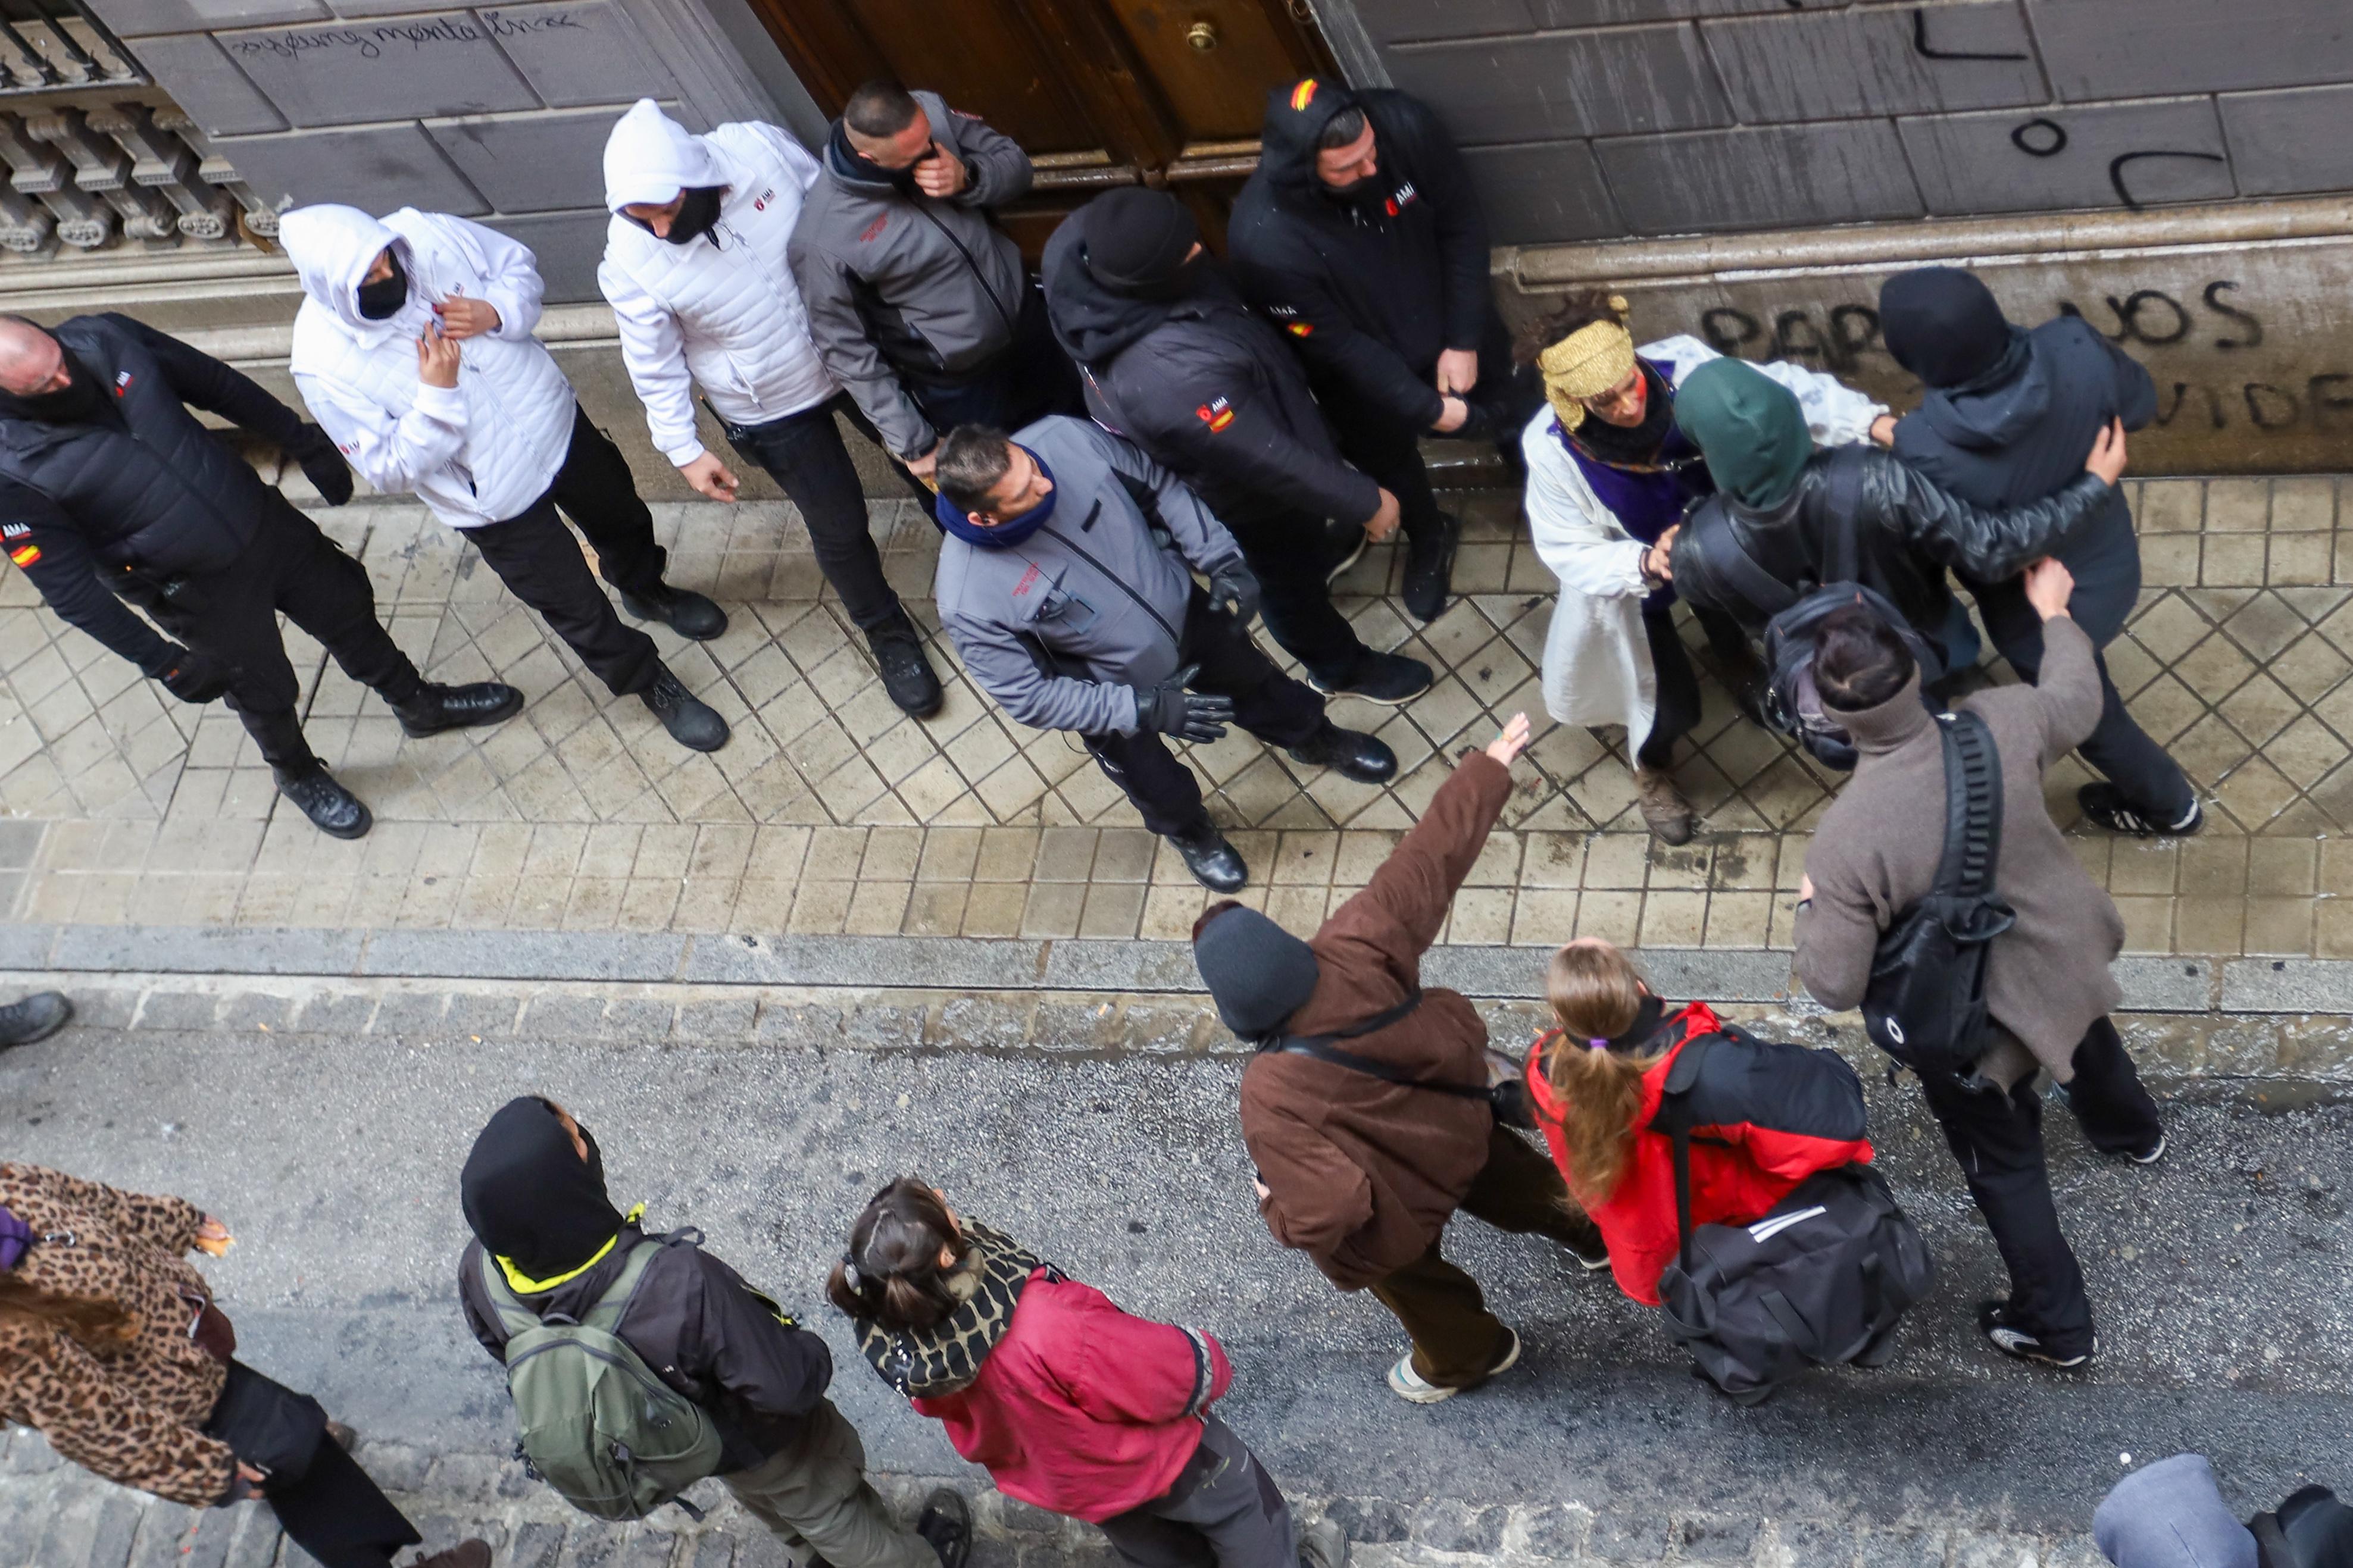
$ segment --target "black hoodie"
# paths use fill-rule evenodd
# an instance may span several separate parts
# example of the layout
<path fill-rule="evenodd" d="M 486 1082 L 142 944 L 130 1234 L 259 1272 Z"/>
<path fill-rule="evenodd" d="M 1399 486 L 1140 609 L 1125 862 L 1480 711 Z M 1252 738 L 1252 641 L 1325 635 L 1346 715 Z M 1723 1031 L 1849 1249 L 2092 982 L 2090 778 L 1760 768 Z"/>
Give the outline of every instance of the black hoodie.
<path fill-rule="evenodd" d="M 1330 386 L 1369 402 L 1416 428 L 1429 428 L 1443 413 L 1432 375 L 1443 350 L 1478 351 L 1492 311 L 1487 231 L 1475 193 L 1452 142 L 1426 105 L 1393 89 L 1351 91 L 1335 82 L 1313 79 L 1270 92 L 1260 164 L 1237 200 L 1229 227 L 1229 247 L 1239 282 L 1249 300 L 1278 319 L 1308 363 L 1320 392 Z M 1343 198 L 1324 186 L 1315 170 L 1317 139 L 1333 117 L 1350 107 L 1362 107 L 1375 131 L 1379 171 L 1369 190 Z"/>
<path fill-rule="evenodd" d="M 1201 262 L 1191 292 L 1177 300 L 1143 300 L 1113 293 L 1093 278 L 1085 262 L 1092 206 L 1065 220 L 1046 246 L 1041 269 L 1049 312 L 1057 339 L 1083 373 L 1090 412 L 1108 428 L 1135 442 L 1194 489 L 1223 521 L 1244 524 L 1293 521 L 1300 514 L 1353 523 L 1369 521 L 1380 503 L 1377 485 L 1342 460 L 1300 365 L 1266 322 L 1252 315 L 1218 270 Z"/>

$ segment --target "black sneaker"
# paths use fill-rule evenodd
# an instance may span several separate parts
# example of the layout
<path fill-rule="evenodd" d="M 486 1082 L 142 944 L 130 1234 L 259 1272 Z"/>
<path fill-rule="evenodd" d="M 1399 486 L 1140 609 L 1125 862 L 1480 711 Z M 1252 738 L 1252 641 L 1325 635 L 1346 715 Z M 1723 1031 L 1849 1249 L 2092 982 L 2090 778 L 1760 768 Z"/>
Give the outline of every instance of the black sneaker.
<path fill-rule="evenodd" d="M 1311 676 L 1310 684 L 1324 694 L 1354 696 L 1384 705 L 1402 705 L 1430 689 L 1435 679 L 1430 668 L 1419 661 L 1404 656 L 1365 649 L 1355 669 L 1345 682 L 1329 685 Z"/>
<path fill-rule="evenodd" d="M 962 1496 L 945 1487 L 935 1489 L 926 1499 L 914 1527 L 915 1533 L 932 1546 L 944 1568 L 965 1568 L 972 1544 L 972 1524 L 969 1508 Z"/>
<path fill-rule="evenodd" d="M 512 717 L 522 708 L 525 697 L 518 689 L 498 682 L 481 682 L 454 686 L 427 683 L 411 701 L 392 705 L 406 734 L 413 738 L 427 736 L 452 729 L 493 724 Z"/>
<path fill-rule="evenodd" d="M 2013 1323 L 2008 1316 L 2009 1303 L 2005 1299 L 1981 1302 L 1978 1312 L 1980 1331 L 1998 1351 L 2015 1359 L 2057 1369 L 2076 1369 L 2087 1364 L 2097 1353 L 2096 1335 L 2089 1349 L 2068 1356 L 2046 1348 L 2037 1336 Z"/>
<path fill-rule="evenodd" d="M 718 712 L 691 694 L 675 675 L 664 668 L 652 687 L 639 694 L 642 701 L 660 721 L 672 738 L 691 749 L 707 752 L 722 749 L 730 738 L 730 729 Z"/>
<path fill-rule="evenodd" d="M 60 992 L 36 993 L 0 1009 L 0 1047 L 12 1047 L 33 1043 L 53 1035 L 72 1017 L 72 1004 Z"/>
<path fill-rule="evenodd" d="M 901 710 L 919 719 L 934 716 L 944 704 L 944 690 L 925 655 L 919 633 L 903 611 L 893 620 L 867 632 L 867 641 L 888 695 Z"/>
<path fill-rule="evenodd" d="M 1451 574 L 1461 540 L 1461 524 L 1454 513 L 1439 512 L 1439 528 L 1428 538 L 1409 540 L 1401 597 L 1409 615 L 1425 625 L 1438 618 L 1445 610 L 1451 585 Z"/>
<path fill-rule="evenodd" d="M 322 766 L 312 772 L 292 778 L 280 777 L 278 782 L 279 792 L 305 814 L 319 830 L 341 839 L 355 839 L 367 834 L 374 822 L 368 808 Z"/>
<path fill-rule="evenodd" d="M 625 592 L 620 595 L 623 608 L 638 620 L 660 620 L 678 635 L 694 640 L 712 640 L 724 633 L 729 624 L 727 616 L 713 601 L 696 592 L 675 588 L 665 583 L 643 597 Z"/>
<path fill-rule="evenodd" d="M 1304 765 L 1329 767 L 1353 781 L 1369 784 L 1384 784 L 1396 775 L 1398 762 L 1392 749 L 1374 736 L 1340 728 L 1327 721 L 1321 731 L 1303 744 L 1289 749 L 1289 756 Z"/>
<path fill-rule="evenodd" d="M 1224 895 L 1240 891 L 1247 883 L 1247 864 L 1214 825 L 1205 819 L 1198 827 L 1167 836 L 1167 841 L 1177 849 L 1189 871 L 1201 885 Z"/>
<path fill-rule="evenodd" d="M 2102 781 L 2082 785 L 2078 792 L 2078 805 L 2085 816 L 2108 831 L 2138 837 L 2185 837 L 2197 833 L 2203 826 L 2202 805 L 2193 797 L 2189 812 L 2179 820 L 2168 824 L 2155 821 L 2130 805 L 2115 784 Z"/>

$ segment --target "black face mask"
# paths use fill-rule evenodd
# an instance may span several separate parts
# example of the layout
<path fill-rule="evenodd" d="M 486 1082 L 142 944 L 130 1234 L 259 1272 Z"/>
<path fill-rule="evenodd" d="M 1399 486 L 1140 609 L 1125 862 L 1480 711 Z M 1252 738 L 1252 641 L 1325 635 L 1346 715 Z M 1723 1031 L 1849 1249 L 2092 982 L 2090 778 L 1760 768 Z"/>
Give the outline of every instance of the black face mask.
<path fill-rule="evenodd" d="M 1386 195 L 1383 172 L 1377 172 L 1345 184 L 1335 186 L 1318 178 L 1319 185 L 1328 198 L 1345 205 L 1368 205 L 1377 203 Z"/>
<path fill-rule="evenodd" d="M 25 417 L 51 424 L 85 423 L 97 416 L 104 406 L 103 391 L 96 378 L 70 350 L 59 343 L 63 363 L 70 380 L 63 389 L 34 395 L 14 395 L 13 401 Z"/>
<path fill-rule="evenodd" d="M 360 284 L 355 291 L 358 308 L 363 317 L 375 321 L 388 319 L 403 307 L 408 298 L 408 280 L 397 253 L 389 254 L 390 274 L 385 279 Z"/>
<path fill-rule="evenodd" d="M 725 187 L 700 187 L 684 190 L 678 213 L 671 219 L 668 234 L 662 237 L 670 244 L 683 246 L 710 232 L 718 221 L 722 194 Z"/>

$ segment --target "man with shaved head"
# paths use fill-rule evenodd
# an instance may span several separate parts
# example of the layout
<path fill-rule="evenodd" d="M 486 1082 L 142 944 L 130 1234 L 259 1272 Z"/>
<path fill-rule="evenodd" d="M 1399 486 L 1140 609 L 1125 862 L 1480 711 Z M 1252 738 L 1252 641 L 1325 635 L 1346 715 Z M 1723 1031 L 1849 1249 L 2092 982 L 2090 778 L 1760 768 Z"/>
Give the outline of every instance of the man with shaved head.
<path fill-rule="evenodd" d="M 280 791 L 327 834 L 357 838 L 373 824 L 366 807 L 332 776 L 304 740 L 296 710 L 300 689 L 276 620 L 280 610 L 328 649 L 349 676 L 385 697 L 410 736 L 502 720 L 521 708 L 521 693 L 502 684 L 430 685 L 377 621 L 367 573 L 189 411 L 199 407 L 284 449 L 332 505 L 351 499 L 352 474 L 327 437 L 237 371 L 130 318 L 111 313 L 73 318 L 50 330 L 18 317 L 0 317 L 0 545 L 58 614 L 191 703 L 226 697 L 274 770 Z M 136 603 L 174 642 L 124 606 Z"/>

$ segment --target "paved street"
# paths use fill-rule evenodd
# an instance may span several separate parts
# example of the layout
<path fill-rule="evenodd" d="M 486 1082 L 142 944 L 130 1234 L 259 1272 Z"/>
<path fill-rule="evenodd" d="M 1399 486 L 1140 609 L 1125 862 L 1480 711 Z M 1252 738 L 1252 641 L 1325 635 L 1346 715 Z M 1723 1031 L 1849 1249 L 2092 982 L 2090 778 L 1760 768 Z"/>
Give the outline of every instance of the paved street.
<path fill-rule="evenodd" d="M 889 1175 L 910 1169 L 1134 1310 L 1207 1326 L 1228 1341 L 1241 1373 L 1228 1412 L 1295 1494 L 1353 1522 L 1368 1564 L 1481 1557 L 1780 1563 L 2086 1564 L 2088 1510 L 2123 1466 L 2196 1445 L 2212 1455 L 2234 1504 L 2262 1507 L 2303 1480 L 2353 1486 L 2344 1367 L 2353 1353 L 2353 1109 L 2344 1093 L 2281 1076 L 2168 1086 L 2173 1152 L 2154 1171 L 2097 1159 L 2054 1111 L 2054 1178 L 2101 1313 L 2105 1354 L 2087 1375 L 2045 1375 L 1998 1362 L 1976 1342 L 1969 1310 L 2000 1279 L 1992 1250 L 1909 1091 L 1872 1084 L 1876 1133 L 1900 1194 L 1928 1232 L 1944 1276 L 1885 1372 L 1820 1373 L 1758 1411 L 1737 1411 L 1694 1382 L 1648 1314 L 1529 1243 L 1461 1225 L 1453 1247 L 1528 1340 L 1528 1361 L 1498 1386 L 1428 1411 L 1405 1407 L 1379 1385 L 1398 1334 L 1369 1299 L 1338 1297 L 1265 1237 L 1250 1211 L 1228 1053 L 867 1047 L 818 1005 L 740 1045 L 593 1043 L 520 1030 L 480 1041 L 462 1029 L 86 1028 L 0 1057 L 0 1122 L 8 1153 L 134 1186 L 183 1191 L 227 1217 L 241 1243 L 211 1269 L 252 1360 L 322 1396 L 364 1434 L 362 1455 L 444 1533 L 487 1527 L 518 1563 L 710 1568 L 776 1560 L 723 1510 L 707 1533 L 586 1527 L 512 1481 L 501 1388 L 451 1308 L 449 1274 L 462 1237 L 454 1174 L 474 1129 L 512 1092 L 542 1090 L 572 1106 L 599 1136 L 617 1199 L 648 1201 L 654 1223 L 700 1225 L 712 1247 L 801 1310 L 835 1347 L 839 1397 L 900 1489 L 963 1472 L 934 1429 L 899 1408 L 857 1360 L 815 1287 L 859 1201 Z M 150 1507 L 57 1471 L 20 1436 L 0 1477 L 0 1565 L 266 1564 L 267 1524 Z M 990 1508 L 984 1563 L 1058 1561 L 1075 1549 L 1032 1515 Z"/>

